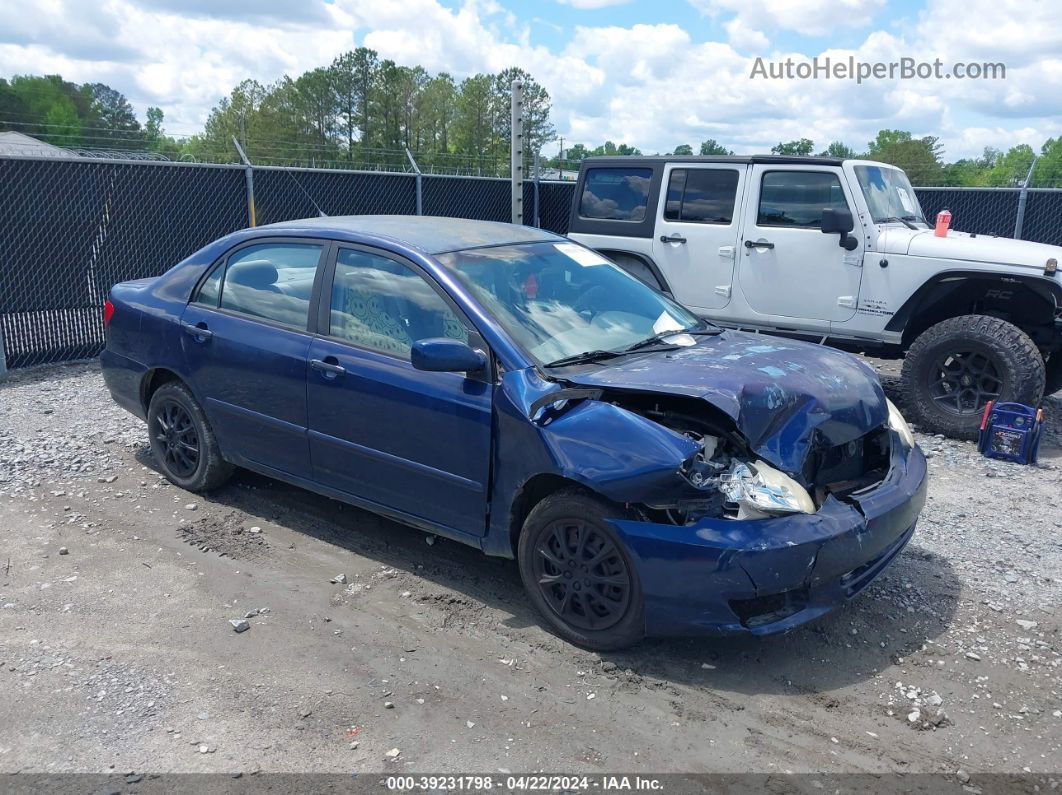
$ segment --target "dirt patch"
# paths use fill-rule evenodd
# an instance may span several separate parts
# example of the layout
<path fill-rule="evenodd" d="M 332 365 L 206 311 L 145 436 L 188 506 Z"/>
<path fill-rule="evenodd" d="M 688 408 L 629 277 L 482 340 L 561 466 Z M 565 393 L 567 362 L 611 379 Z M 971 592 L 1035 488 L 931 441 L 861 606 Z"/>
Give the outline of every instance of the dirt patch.
<path fill-rule="evenodd" d="M 215 553 L 222 557 L 247 560 L 261 560 L 269 554 L 268 545 L 262 534 L 260 526 L 247 524 L 243 515 L 232 509 L 219 516 L 204 516 L 199 519 L 181 526 L 177 530 L 179 537 L 186 543 L 205 553 Z"/>

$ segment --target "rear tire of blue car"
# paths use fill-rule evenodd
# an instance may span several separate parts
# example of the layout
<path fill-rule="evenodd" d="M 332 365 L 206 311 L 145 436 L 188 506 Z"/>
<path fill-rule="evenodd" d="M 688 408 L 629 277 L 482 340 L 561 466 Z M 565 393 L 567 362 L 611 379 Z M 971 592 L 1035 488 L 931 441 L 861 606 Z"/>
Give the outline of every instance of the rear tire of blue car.
<path fill-rule="evenodd" d="M 598 651 L 616 650 L 636 643 L 645 636 L 644 606 L 640 583 L 629 552 L 609 520 L 631 518 L 632 514 L 621 506 L 576 489 L 566 489 L 543 499 L 528 515 L 519 538 L 517 554 L 522 581 L 532 602 L 554 632 L 575 645 Z"/>
<path fill-rule="evenodd" d="M 187 386 L 178 382 L 170 382 L 163 385 L 152 395 L 147 412 L 148 428 L 152 452 L 164 475 L 175 485 L 192 492 L 207 492 L 220 486 L 231 476 L 232 466 L 223 459 L 216 438 L 204 413 Z"/>

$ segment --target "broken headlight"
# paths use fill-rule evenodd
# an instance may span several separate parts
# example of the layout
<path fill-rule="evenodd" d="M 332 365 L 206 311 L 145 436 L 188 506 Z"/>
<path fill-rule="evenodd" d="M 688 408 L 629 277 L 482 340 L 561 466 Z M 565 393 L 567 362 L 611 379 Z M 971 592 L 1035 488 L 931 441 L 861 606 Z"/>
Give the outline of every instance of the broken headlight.
<path fill-rule="evenodd" d="M 740 518 L 759 518 L 780 513 L 814 513 L 817 509 L 807 490 L 789 476 L 761 461 L 753 463 L 736 462 L 721 484 L 721 490 L 729 501 L 738 504 Z"/>
<path fill-rule="evenodd" d="M 907 422 L 893 402 L 887 399 L 888 413 L 888 427 L 899 435 L 903 443 L 908 450 L 915 446 L 915 441 L 912 430 Z"/>

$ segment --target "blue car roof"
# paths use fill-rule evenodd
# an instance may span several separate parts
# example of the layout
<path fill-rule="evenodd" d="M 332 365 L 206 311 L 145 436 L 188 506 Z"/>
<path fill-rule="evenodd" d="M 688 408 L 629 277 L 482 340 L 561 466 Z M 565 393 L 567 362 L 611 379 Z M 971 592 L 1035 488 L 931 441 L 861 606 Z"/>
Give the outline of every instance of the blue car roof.
<path fill-rule="evenodd" d="M 433 216 L 383 215 L 355 215 L 349 216 L 319 217 L 281 222 L 257 228 L 275 230 L 311 229 L 319 235 L 353 233 L 364 236 L 389 239 L 432 255 L 469 248 L 529 242 L 563 240 L 561 236 L 536 228 L 497 222 Z"/>

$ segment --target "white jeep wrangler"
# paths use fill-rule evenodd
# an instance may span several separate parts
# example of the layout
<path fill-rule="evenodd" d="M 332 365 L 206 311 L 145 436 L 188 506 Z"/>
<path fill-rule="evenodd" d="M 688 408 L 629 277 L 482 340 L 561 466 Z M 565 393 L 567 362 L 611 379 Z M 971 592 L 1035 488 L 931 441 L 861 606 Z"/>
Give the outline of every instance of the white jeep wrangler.
<path fill-rule="evenodd" d="M 806 339 L 883 358 L 905 357 L 901 374 L 907 410 L 924 428 L 961 438 L 975 438 L 986 401 L 997 400 L 1036 404 L 1062 386 L 1062 282 L 1056 270 L 1062 247 L 953 231 L 936 237 L 903 170 L 879 162 L 808 157 L 666 157 L 591 158 L 583 161 L 570 216 L 569 237 L 601 252 L 625 269 L 720 325 Z"/>

